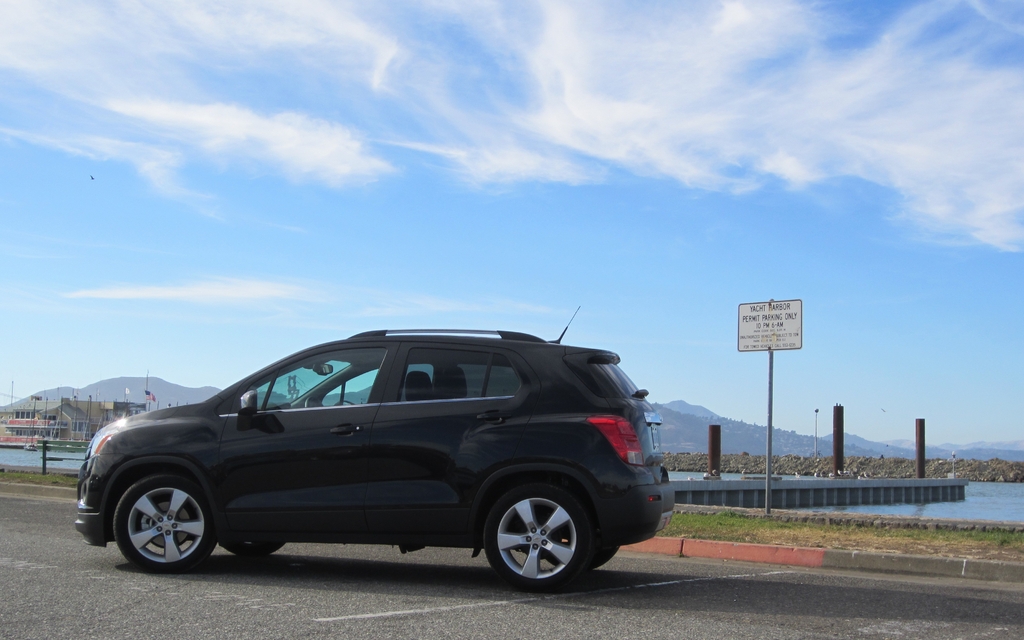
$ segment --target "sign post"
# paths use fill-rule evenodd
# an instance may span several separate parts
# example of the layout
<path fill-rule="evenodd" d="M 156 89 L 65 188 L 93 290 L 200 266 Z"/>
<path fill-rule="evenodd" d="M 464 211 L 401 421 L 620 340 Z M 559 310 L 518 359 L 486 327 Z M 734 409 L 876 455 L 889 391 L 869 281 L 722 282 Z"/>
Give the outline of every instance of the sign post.
<path fill-rule="evenodd" d="M 765 514 L 771 514 L 772 490 L 773 382 L 774 356 L 775 350 L 793 350 L 802 348 L 802 300 L 792 300 L 746 303 L 739 305 L 738 316 L 738 350 L 742 352 L 753 351 L 768 351 L 768 413 L 766 457 Z"/>

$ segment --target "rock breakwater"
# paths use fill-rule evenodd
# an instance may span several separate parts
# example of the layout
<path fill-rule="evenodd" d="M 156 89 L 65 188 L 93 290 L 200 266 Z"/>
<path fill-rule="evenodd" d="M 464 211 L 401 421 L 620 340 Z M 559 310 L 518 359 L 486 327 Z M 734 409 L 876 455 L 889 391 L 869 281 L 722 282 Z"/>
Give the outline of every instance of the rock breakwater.
<path fill-rule="evenodd" d="M 999 459 L 984 460 L 956 460 L 956 476 L 974 482 L 1024 482 L 1024 462 L 1012 462 Z M 878 478 L 915 478 L 915 461 L 904 458 L 886 458 L 851 456 L 845 459 L 845 469 L 854 476 L 865 475 Z M 832 456 L 815 458 L 793 455 L 773 456 L 773 474 L 812 476 L 816 473 L 827 477 L 832 470 Z M 721 473 L 740 473 L 763 474 L 765 469 L 765 455 L 726 454 L 721 457 Z M 666 453 L 664 466 L 670 471 L 702 472 L 707 471 L 707 455 L 703 453 Z M 953 470 L 951 460 L 929 458 L 926 462 L 926 478 L 946 478 Z"/>

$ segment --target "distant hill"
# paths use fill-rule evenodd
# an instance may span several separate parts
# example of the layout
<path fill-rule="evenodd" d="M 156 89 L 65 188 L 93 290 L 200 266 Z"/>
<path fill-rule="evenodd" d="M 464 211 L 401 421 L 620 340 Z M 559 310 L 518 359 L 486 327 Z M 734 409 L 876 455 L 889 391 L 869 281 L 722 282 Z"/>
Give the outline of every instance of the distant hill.
<path fill-rule="evenodd" d="M 661 430 L 663 451 L 677 453 L 706 452 L 708 425 L 713 423 L 722 425 L 722 453 L 749 453 L 755 455 L 764 455 L 766 427 L 733 420 L 719 416 L 702 407 L 679 400 L 664 404 L 655 404 L 664 420 Z M 977 442 L 966 445 L 926 445 L 926 458 L 950 458 L 954 450 L 959 459 L 989 460 L 995 458 L 1010 461 L 1024 461 L 1024 451 L 1017 447 L 1024 445 L 1024 440 L 998 443 Z M 916 453 L 914 440 L 892 440 L 885 442 L 874 442 L 846 431 L 844 435 L 844 454 L 848 456 L 915 458 Z M 776 428 L 773 431 L 773 454 L 811 456 L 814 450 L 814 437 Z M 832 452 L 832 434 L 829 428 L 826 435 L 818 437 L 818 456 L 830 456 Z"/>
<path fill-rule="evenodd" d="M 961 449 L 967 450 L 972 449 L 1003 449 L 1024 451 L 1024 440 L 1016 441 L 988 442 L 982 441 L 957 445 L 956 444 L 944 443 L 938 446 L 943 448 L 956 450 Z"/>
<path fill-rule="evenodd" d="M 145 403 L 146 377 L 120 377 L 100 381 L 77 389 L 77 395 L 80 400 L 85 400 L 91 395 L 94 400 L 109 401 L 125 401 L 125 388 L 131 390 L 127 397 L 130 402 Z M 181 386 L 156 377 L 148 377 L 148 388 L 155 396 L 160 407 L 194 404 L 205 400 L 220 392 L 218 388 L 210 386 L 195 388 Z M 32 394 L 51 401 L 71 397 L 76 393 L 73 387 L 62 387 L 38 391 Z"/>
<path fill-rule="evenodd" d="M 681 414 L 687 414 L 711 418 L 719 418 L 719 415 L 700 405 L 693 405 L 682 400 L 676 400 L 663 404 L 668 408 Z"/>
<path fill-rule="evenodd" d="M 926 437 L 926 458 L 951 458 L 954 451 L 959 459 L 968 459 L 987 460 L 995 458 L 1010 461 L 1024 461 L 1024 452 L 1014 446 L 1018 442 L 978 442 L 959 445 L 944 443 L 936 446 L 928 445 Z M 844 441 L 848 443 L 853 439 L 858 445 L 870 450 L 877 455 L 894 456 L 912 458 L 916 457 L 916 443 L 911 440 L 893 440 L 882 442 L 872 442 L 847 433 Z M 827 437 L 831 448 L 831 433 Z"/>
<path fill-rule="evenodd" d="M 664 421 L 660 430 L 663 450 L 667 452 L 707 452 L 708 426 L 713 421 L 707 417 L 691 414 L 683 414 L 673 410 L 666 405 L 655 404 Z M 764 454 L 766 427 L 720 417 L 714 417 L 713 422 L 722 426 L 722 453 L 737 453 Z M 773 455 L 795 454 L 803 456 L 812 456 L 814 451 L 814 437 L 776 428 L 773 431 Z M 845 448 L 845 454 L 866 456 L 879 455 L 847 442 Z M 831 444 L 827 444 L 819 437 L 818 451 L 820 456 L 831 455 Z"/>

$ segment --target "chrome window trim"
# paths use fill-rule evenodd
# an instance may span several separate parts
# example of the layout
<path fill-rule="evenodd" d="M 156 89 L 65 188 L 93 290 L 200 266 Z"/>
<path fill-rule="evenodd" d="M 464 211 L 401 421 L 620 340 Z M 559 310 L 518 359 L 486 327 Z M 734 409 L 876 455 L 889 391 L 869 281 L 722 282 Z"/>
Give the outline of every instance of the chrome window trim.
<path fill-rule="evenodd" d="M 284 413 L 302 411 L 333 410 L 360 407 L 376 407 L 406 405 L 418 405 L 430 403 L 457 403 L 479 401 L 488 401 L 509 400 L 515 398 L 515 395 L 507 395 L 503 396 L 479 397 L 467 398 L 437 399 L 414 401 L 400 401 L 377 403 L 368 403 L 353 405 L 334 406 L 324 407 L 305 407 L 285 409 L 272 409 L 258 412 L 261 413 L 271 413 L 275 412 Z M 220 418 L 237 417 L 238 413 L 231 413 L 229 414 L 219 414 Z"/>
<path fill-rule="evenodd" d="M 413 401 L 397 401 L 380 403 L 380 406 L 415 405 L 430 403 L 454 403 L 475 401 L 496 400 L 505 400 L 514 398 L 516 396 L 512 395 L 510 396 L 476 397 L 468 398 L 434 399 L 429 400 Z"/>
<path fill-rule="evenodd" d="M 346 409 L 360 407 L 379 407 L 382 403 L 364 403 L 362 404 L 342 405 L 314 407 L 303 407 L 284 409 L 276 409 L 262 410 L 258 412 L 259 414 L 270 413 L 286 413 L 302 411 L 333 410 Z M 237 412 L 228 414 L 219 414 L 220 418 L 237 417 Z"/>

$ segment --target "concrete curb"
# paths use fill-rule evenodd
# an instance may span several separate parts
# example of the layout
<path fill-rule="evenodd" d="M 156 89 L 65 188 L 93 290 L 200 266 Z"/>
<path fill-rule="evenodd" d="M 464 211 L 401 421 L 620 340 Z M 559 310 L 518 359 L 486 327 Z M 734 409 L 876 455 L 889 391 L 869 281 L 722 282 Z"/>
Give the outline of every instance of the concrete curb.
<path fill-rule="evenodd" d="M 818 568 L 830 568 L 870 572 L 942 577 L 956 577 L 977 580 L 1024 583 L 1024 563 L 927 556 L 877 553 L 714 541 L 665 537 L 656 537 L 643 542 L 621 547 L 627 551 L 662 554 L 679 557 L 694 557 Z"/>
<path fill-rule="evenodd" d="M 824 549 L 792 547 L 743 543 L 735 543 L 688 539 L 683 539 L 682 557 L 699 557 L 808 567 L 821 567 L 825 553 Z"/>
<path fill-rule="evenodd" d="M 37 497 L 61 499 L 77 501 L 77 492 L 76 488 L 16 483 L 10 483 L 0 482 L 0 495 L 10 495 L 28 497 Z"/>

